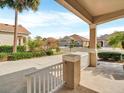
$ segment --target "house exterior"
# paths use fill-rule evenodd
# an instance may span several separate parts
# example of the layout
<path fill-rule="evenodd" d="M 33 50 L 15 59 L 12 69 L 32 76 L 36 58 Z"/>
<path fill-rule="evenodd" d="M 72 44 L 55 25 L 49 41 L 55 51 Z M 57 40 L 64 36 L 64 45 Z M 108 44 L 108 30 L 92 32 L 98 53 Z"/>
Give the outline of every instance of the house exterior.
<path fill-rule="evenodd" d="M 107 40 L 110 35 L 106 34 L 104 35 L 103 35 L 97 38 L 97 42 L 100 47 L 109 47 L 108 42 L 107 44 Z"/>
<path fill-rule="evenodd" d="M 4 24 L 0 23 L 0 46 L 3 45 L 13 45 L 14 33 L 14 25 Z M 28 42 L 28 38 L 30 33 L 27 29 L 20 25 L 18 27 L 17 41 L 17 45 L 23 45 L 27 43 Z"/>
<path fill-rule="evenodd" d="M 71 43 L 72 38 L 68 36 L 64 36 L 66 37 L 59 39 L 59 46 L 62 47 L 70 46 L 70 41 Z"/>
<path fill-rule="evenodd" d="M 59 46 L 63 47 L 70 46 L 70 45 L 72 41 L 73 40 L 74 40 L 76 47 L 88 47 L 89 45 L 89 40 L 88 39 L 75 34 L 70 36 L 66 36 L 63 38 L 59 39 Z"/>
<path fill-rule="evenodd" d="M 89 46 L 89 40 L 87 38 L 74 34 L 75 35 L 71 35 L 71 38 L 75 39 L 73 40 L 77 42 L 78 46 L 87 47 Z"/>
<path fill-rule="evenodd" d="M 108 38 L 114 35 L 118 32 L 124 33 L 124 31 L 116 31 L 111 34 L 109 34 L 101 35 L 101 36 L 97 38 L 97 42 L 100 47 L 111 47 L 108 43 Z"/>

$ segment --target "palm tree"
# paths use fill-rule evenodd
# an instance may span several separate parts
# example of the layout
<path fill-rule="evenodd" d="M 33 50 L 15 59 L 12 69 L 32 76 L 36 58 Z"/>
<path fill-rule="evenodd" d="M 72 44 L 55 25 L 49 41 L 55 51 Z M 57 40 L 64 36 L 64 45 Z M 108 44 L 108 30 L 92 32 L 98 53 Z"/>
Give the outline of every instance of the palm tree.
<path fill-rule="evenodd" d="M 13 52 L 16 52 L 17 50 L 16 46 L 17 48 L 17 40 L 18 26 L 18 11 L 20 14 L 23 10 L 27 10 L 32 9 L 34 11 L 36 11 L 37 10 L 40 3 L 40 0 L 3 0 L 3 4 L 1 6 L 3 7 L 5 4 L 9 7 L 15 10 L 15 22 L 14 35 L 13 48 Z"/>
<path fill-rule="evenodd" d="M 124 49 L 124 32 L 115 32 L 115 33 L 111 35 L 108 39 L 108 44 L 113 47 L 120 47 Z"/>
<path fill-rule="evenodd" d="M 0 8 L 4 8 L 6 5 L 6 4 L 5 0 L 0 0 Z"/>

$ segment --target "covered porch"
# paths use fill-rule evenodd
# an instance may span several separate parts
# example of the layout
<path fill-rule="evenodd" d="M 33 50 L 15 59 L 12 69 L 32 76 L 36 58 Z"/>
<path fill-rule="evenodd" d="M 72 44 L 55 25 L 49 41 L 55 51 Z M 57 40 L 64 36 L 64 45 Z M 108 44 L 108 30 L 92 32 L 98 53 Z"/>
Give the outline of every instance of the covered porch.
<path fill-rule="evenodd" d="M 124 83 L 124 72 L 121 64 L 115 63 L 99 62 L 96 62 L 101 64 L 99 66 L 98 64 L 96 68 L 92 67 L 89 67 L 81 71 L 81 77 L 80 86 L 79 86 L 75 89 L 71 89 L 64 87 L 61 88 L 57 91 L 54 93 L 123 93 L 124 91 L 123 87 Z"/>
<path fill-rule="evenodd" d="M 97 63 L 97 30 L 96 30 L 98 25 L 101 24 L 120 18 L 124 18 L 124 0 L 74 0 L 55 0 L 59 3 L 76 15 L 89 24 L 89 34 L 90 42 L 89 49 L 86 49 L 82 52 L 86 51 L 85 52 L 89 53 L 88 59 L 89 65 L 88 63 L 89 68 L 84 69 L 80 71 L 80 63 L 85 63 L 86 61 L 84 60 L 86 57 L 83 58 L 81 62 L 80 57 L 82 56 L 76 55 L 69 55 L 63 56 L 63 60 L 61 64 L 57 64 L 46 68 L 41 71 L 43 72 L 37 71 L 39 72 L 32 73 L 27 76 L 28 77 L 27 84 L 27 93 L 32 93 L 33 89 L 33 93 L 37 93 L 35 92 L 42 93 L 49 93 L 53 92 L 58 93 L 123 93 L 124 91 L 123 87 L 124 83 L 124 79 L 123 81 L 124 75 L 123 70 L 123 66 L 119 64 L 105 63 Z M 44 73 L 42 77 L 40 73 Z M 32 82 L 33 79 L 33 84 Z"/>
<path fill-rule="evenodd" d="M 90 66 L 92 67 L 96 67 L 97 57 L 97 26 L 104 23 L 117 19 L 122 18 L 124 17 L 124 1 L 122 0 L 91 0 L 93 1 L 89 0 L 56 0 L 56 1 L 67 9 L 80 18 L 86 22 L 89 26 L 89 34 L 90 42 L 89 49 L 87 49 L 88 54 L 89 52 L 89 56 Z"/>
<path fill-rule="evenodd" d="M 89 67 L 82 71 L 81 70 L 81 75 L 80 86 L 77 87 L 79 88 L 75 88 L 72 90 L 68 89 L 70 88 L 64 87 L 62 88 L 58 91 L 55 93 L 123 93 L 124 91 L 123 87 L 124 83 L 123 81 L 124 75 L 122 66 L 121 69 L 119 66 L 121 65 L 114 63 L 97 63 L 97 27 L 100 23 L 101 24 L 117 19 L 122 18 L 124 17 L 124 1 L 122 0 L 82 0 L 57 0 L 58 4 L 59 3 L 77 16 L 79 17 L 87 23 L 88 23 L 89 27 L 89 31 L 90 45 L 88 50 L 87 51 L 89 54 Z M 99 64 L 98 66 L 96 65 Z M 93 68 L 94 67 L 96 68 Z"/>

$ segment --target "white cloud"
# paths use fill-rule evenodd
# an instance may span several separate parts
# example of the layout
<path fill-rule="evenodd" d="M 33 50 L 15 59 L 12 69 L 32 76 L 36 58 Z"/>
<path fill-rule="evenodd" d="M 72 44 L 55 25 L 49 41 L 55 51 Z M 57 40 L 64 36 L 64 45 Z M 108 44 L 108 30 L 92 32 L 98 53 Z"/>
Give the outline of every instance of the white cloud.
<path fill-rule="evenodd" d="M 87 24 L 85 22 L 71 13 L 65 12 L 60 12 L 54 11 L 46 12 L 40 11 L 33 13 L 35 12 L 28 11 L 30 12 L 25 12 L 21 14 L 19 14 L 19 24 L 21 24 L 25 27 L 29 29 L 29 30 L 33 32 L 32 28 L 33 29 L 42 29 L 42 27 L 47 28 L 52 27 L 56 29 L 54 30 L 60 29 L 60 31 L 55 33 L 52 33 L 42 34 L 42 36 L 47 36 L 45 37 L 53 36 L 57 38 L 62 37 L 66 35 L 70 35 L 75 33 L 82 36 L 89 38 L 89 31 L 85 32 L 87 31 L 82 31 L 74 32 L 70 31 L 71 27 L 72 29 L 74 25 L 78 26 L 76 25 L 83 23 Z M 105 29 L 98 28 L 97 31 L 97 36 L 103 35 L 106 34 L 110 34 L 114 32 L 115 31 L 124 31 L 124 26 L 118 26 L 120 27 L 116 27 L 104 28 Z M 14 24 L 14 18 L 10 17 L 11 18 L 6 18 L 0 17 L 0 22 L 3 23 Z M 70 32 L 67 31 L 69 30 Z M 79 30 L 78 28 L 77 30 Z"/>
<path fill-rule="evenodd" d="M 0 23 L 13 24 L 14 24 L 14 20 L 5 18 L 0 18 Z"/>
<path fill-rule="evenodd" d="M 24 12 L 26 13 L 19 14 L 19 24 L 21 24 L 26 27 L 29 28 L 43 27 L 54 26 L 60 25 L 65 26 L 72 26 L 74 24 L 80 23 L 84 22 L 83 23 L 85 22 L 83 21 L 79 18 L 70 13 L 66 12 L 59 12 L 53 11 L 47 12 L 37 11 L 39 12 L 34 12 L 28 11 L 30 12 Z M 13 24 L 14 23 L 14 19 L 10 18 L 0 18 L 0 22 L 5 23 Z"/>
<path fill-rule="evenodd" d="M 124 31 L 124 26 L 119 26 L 117 27 L 113 27 L 102 29 L 97 29 L 97 36 L 98 36 L 106 34 L 110 34 L 116 31 Z"/>

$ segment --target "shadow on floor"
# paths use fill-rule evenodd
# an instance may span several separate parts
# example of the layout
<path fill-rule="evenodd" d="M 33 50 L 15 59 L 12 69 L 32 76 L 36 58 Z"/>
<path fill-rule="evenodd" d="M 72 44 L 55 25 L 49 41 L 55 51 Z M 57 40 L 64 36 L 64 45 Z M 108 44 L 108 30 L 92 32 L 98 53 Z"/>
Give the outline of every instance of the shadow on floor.
<path fill-rule="evenodd" d="M 98 92 L 93 90 L 85 87 L 81 85 L 75 89 L 71 89 L 64 87 L 63 87 L 54 93 L 100 93 Z"/>
<path fill-rule="evenodd" d="M 101 62 L 99 62 L 99 66 L 98 64 L 96 68 L 92 67 L 89 67 L 84 70 L 86 71 L 93 72 L 91 73 L 95 76 L 101 76 L 105 78 L 119 80 L 124 80 L 124 71 L 122 66 L 117 63 L 116 64 L 114 63 L 109 63 L 105 62 L 107 63 Z"/>

